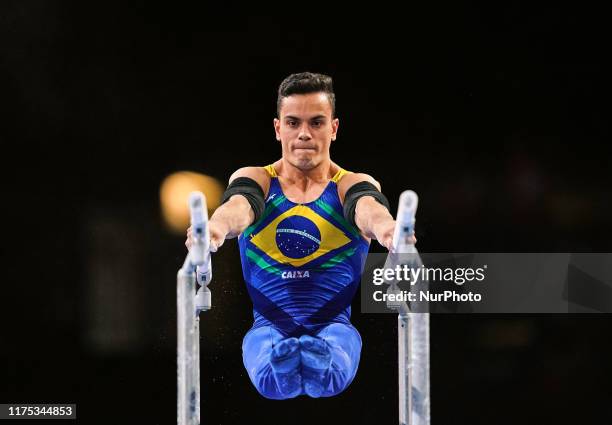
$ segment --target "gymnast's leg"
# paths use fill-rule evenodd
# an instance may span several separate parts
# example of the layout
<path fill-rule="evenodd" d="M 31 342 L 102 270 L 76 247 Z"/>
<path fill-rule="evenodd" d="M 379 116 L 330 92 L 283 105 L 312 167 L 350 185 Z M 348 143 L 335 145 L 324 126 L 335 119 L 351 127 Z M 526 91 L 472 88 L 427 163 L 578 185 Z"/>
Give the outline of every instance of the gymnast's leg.
<path fill-rule="evenodd" d="M 311 397 L 328 397 L 336 395 L 345 390 L 354 378 L 359 364 L 362 341 L 358 331 L 351 325 L 333 323 L 320 330 L 315 338 L 304 334 L 300 339 L 302 374 L 304 392 Z"/>
<path fill-rule="evenodd" d="M 262 396 L 272 399 L 286 399 L 296 397 L 302 393 L 302 379 L 301 374 L 299 342 L 297 338 L 285 338 L 276 328 L 269 326 L 265 326 L 250 330 L 245 336 L 243 342 L 243 361 L 248 374 L 253 384 Z"/>

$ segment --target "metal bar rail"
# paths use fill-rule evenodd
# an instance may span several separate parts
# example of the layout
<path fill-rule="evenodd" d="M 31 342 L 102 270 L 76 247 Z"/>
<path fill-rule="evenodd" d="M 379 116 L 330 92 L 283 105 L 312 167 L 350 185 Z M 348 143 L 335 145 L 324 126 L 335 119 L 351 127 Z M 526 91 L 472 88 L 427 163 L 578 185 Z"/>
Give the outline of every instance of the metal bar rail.
<path fill-rule="evenodd" d="M 177 421 L 178 425 L 200 425 L 200 379 L 199 312 L 211 309 L 211 293 L 207 286 L 210 282 L 212 277 L 208 227 L 208 217 L 206 200 L 203 194 L 199 192 L 193 192 L 189 199 L 189 204 L 194 242 L 181 268 L 177 274 Z M 196 293 L 196 280 L 200 287 Z"/>
<path fill-rule="evenodd" d="M 398 311 L 398 362 L 399 406 L 399 425 L 430 425 L 430 371 L 429 316 L 427 303 L 414 302 L 409 306 L 406 302 L 387 302 L 387 306 Z M 387 259 L 386 267 L 394 268 L 398 265 L 406 264 L 411 268 L 417 268 L 423 265 L 414 244 L 408 242 L 414 234 L 415 217 L 419 199 L 414 191 L 404 191 L 400 197 L 392 250 Z M 388 289 L 387 293 L 397 293 L 401 292 L 396 282 L 392 282 Z M 422 280 L 412 287 L 417 290 L 426 289 L 427 282 Z"/>

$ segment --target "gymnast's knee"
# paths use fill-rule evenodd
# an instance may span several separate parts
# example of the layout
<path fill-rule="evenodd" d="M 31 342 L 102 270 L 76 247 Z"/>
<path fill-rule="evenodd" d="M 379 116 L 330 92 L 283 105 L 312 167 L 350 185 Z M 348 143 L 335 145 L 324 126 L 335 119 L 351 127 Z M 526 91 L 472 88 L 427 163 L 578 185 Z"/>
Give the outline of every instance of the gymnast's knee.
<path fill-rule="evenodd" d="M 328 374 L 325 375 L 325 381 L 321 383 L 324 389 L 321 397 L 330 397 L 339 394 L 347 389 L 354 379 L 359 365 L 362 343 L 361 338 L 358 332 L 353 326 L 344 324 L 334 323 L 321 330 L 317 336 L 325 340 L 329 345 L 332 357 L 331 365 Z"/>
<path fill-rule="evenodd" d="M 273 400 L 281 400 L 293 398 L 297 395 L 288 396 L 283 394 L 279 392 L 276 384 L 273 380 L 271 372 L 269 376 L 272 380 L 272 381 L 266 377 L 258 377 L 260 378 L 252 381 L 253 385 L 259 394 L 265 398 Z"/>
<path fill-rule="evenodd" d="M 279 400 L 296 397 L 296 395 L 289 396 L 280 392 L 273 374 L 270 357 L 274 345 L 283 339 L 283 335 L 272 327 L 262 327 L 253 329 L 246 334 L 243 343 L 243 362 L 251 382 L 259 394 L 268 399 Z"/>

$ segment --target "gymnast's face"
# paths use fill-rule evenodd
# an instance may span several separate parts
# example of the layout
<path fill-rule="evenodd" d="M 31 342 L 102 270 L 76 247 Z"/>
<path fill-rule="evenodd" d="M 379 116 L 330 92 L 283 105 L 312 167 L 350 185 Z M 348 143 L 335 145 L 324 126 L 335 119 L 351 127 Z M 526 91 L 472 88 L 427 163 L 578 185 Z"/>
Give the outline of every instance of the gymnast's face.
<path fill-rule="evenodd" d="M 331 143 L 336 138 L 339 122 L 337 118 L 332 118 L 332 108 L 326 93 L 313 93 L 288 96 L 282 100 L 279 119 L 274 119 L 274 124 L 277 140 L 281 142 L 283 158 L 291 164 L 301 170 L 309 170 L 314 168 L 331 157 L 329 152 Z"/>

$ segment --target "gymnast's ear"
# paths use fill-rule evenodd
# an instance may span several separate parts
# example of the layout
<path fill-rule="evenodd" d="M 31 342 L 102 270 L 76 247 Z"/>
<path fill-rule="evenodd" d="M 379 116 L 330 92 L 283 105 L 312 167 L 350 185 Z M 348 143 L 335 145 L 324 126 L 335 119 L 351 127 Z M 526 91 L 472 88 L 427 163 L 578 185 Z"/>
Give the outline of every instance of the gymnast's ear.
<path fill-rule="evenodd" d="M 334 118 L 331 123 L 332 127 L 332 132 L 331 141 L 335 141 L 337 136 L 337 132 L 339 127 L 339 120 L 338 118 Z"/>
<path fill-rule="evenodd" d="M 276 139 L 277 141 L 281 141 L 280 136 L 280 125 L 281 123 L 279 119 L 278 118 L 274 118 L 273 123 L 275 131 Z"/>

